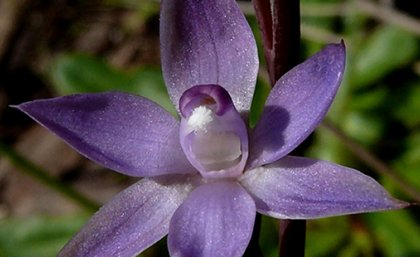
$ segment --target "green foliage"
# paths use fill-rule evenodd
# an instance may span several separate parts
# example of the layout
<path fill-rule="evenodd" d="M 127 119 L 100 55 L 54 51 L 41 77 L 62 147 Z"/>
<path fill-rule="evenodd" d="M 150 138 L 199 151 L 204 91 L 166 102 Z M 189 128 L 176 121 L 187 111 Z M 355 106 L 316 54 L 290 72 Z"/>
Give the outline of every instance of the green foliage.
<path fill-rule="evenodd" d="M 258 78 L 254 95 L 249 116 L 249 123 L 251 127 L 255 126 L 264 108 L 265 103 L 266 99 L 268 96 L 271 89 L 271 87 L 268 82 L 260 78 Z"/>
<path fill-rule="evenodd" d="M 407 211 L 399 211 L 397 212 L 386 212 L 368 215 L 364 216 L 371 232 L 379 244 L 379 248 L 383 255 L 387 257 L 409 257 L 420 256 L 420 227 L 417 222 L 410 215 Z"/>
<path fill-rule="evenodd" d="M 408 83 L 405 85 L 405 89 L 402 93 L 397 89 L 394 91 L 398 91 L 394 96 L 396 95 L 395 100 L 392 104 L 396 103 L 395 104 L 395 109 L 392 110 L 396 118 L 408 127 L 414 129 L 420 127 L 420 84 L 418 81 L 414 83 Z M 398 101 L 398 103 L 395 102 Z"/>
<path fill-rule="evenodd" d="M 322 219 L 309 221 L 307 226 L 306 249 L 306 257 L 312 257 L 333 256 L 335 252 L 341 248 L 346 242 L 348 234 L 348 228 L 349 226 L 347 217 L 333 217 L 335 218 Z"/>
<path fill-rule="evenodd" d="M 83 215 L 82 216 L 60 217 L 38 217 L 6 219 L 0 220 L 0 257 L 29 257 L 40 256 L 44 257 L 55 256 L 72 235 L 78 231 L 85 222 L 87 217 Z"/>
<path fill-rule="evenodd" d="M 401 28 L 377 21 L 356 9 L 351 9 L 348 15 L 340 19 L 342 27 L 339 33 L 344 33 L 347 50 L 347 60 L 345 80 L 340 89 L 339 95 L 329 113 L 329 118 L 348 136 L 378 156 L 386 156 L 382 161 L 393 166 L 400 177 L 419 191 L 420 187 L 419 169 L 420 165 L 420 93 L 419 74 L 413 72 L 414 64 L 419 57 L 419 37 Z M 306 256 L 332 256 L 349 257 L 364 256 L 405 257 L 420 256 L 420 219 L 413 215 L 419 210 L 415 205 L 410 211 L 396 211 L 344 217 L 341 222 L 334 218 L 312 221 L 308 222 Z M 306 152 L 310 156 L 329 160 L 352 167 L 364 167 L 344 145 L 326 129 L 321 127 L 317 131 Z M 374 174 L 379 181 L 393 194 L 409 201 L 414 201 L 403 192 L 403 188 L 388 178 Z M 319 44 L 304 40 L 303 49 L 319 49 Z M 319 25 L 331 31 L 335 30 L 327 23 Z M 329 21 L 333 22 L 334 18 L 329 16 Z M 372 172 L 367 169 L 361 172 Z M 346 7 L 353 8 L 352 4 Z"/>
<path fill-rule="evenodd" d="M 395 69 L 400 68 L 412 61 L 415 57 L 417 50 L 418 43 L 416 37 L 400 29 L 390 26 L 380 26 L 372 32 L 369 32 L 369 36 L 360 44 L 356 54 L 356 58 L 353 67 L 352 79 L 355 86 L 362 87 L 373 83 L 383 77 L 388 73 Z"/>
<path fill-rule="evenodd" d="M 382 119 L 374 114 L 365 113 L 359 112 L 349 112 L 343 125 L 345 128 L 348 135 L 354 138 L 358 139 L 358 141 L 366 145 L 374 142 L 378 142 L 383 134 L 385 124 L 384 124 Z"/>
<path fill-rule="evenodd" d="M 405 150 L 395 162 L 395 165 L 394 165 L 399 172 L 399 174 L 417 188 L 420 188 L 420 177 L 419 173 L 420 161 L 420 131 L 418 130 L 412 134 L 407 136 L 405 140 Z"/>
<path fill-rule="evenodd" d="M 262 215 L 261 222 L 261 228 L 260 241 L 259 239 L 261 249 L 262 249 L 265 257 L 277 257 L 279 252 L 278 246 L 279 238 L 278 236 L 279 232 L 278 227 L 279 229 L 279 222 L 272 218 Z"/>
<path fill-rule="evenodd" d="M 81 54 L 68 54 L 57 58 L 51 69 L 50 76 L 52 84 L 57 91 L 61 94 L 66 94 L 109 91 L 114 90 L 124 91 L 143 96 L 152 100 L 159 104 L 174 115 L 175 109 L 169 98 L 160 70 L 155 68 L 147 67 L 142 67 L 130 72 L 124 72 L 113 68 L 108 64 L 102 60 L 97 58 Z"/>

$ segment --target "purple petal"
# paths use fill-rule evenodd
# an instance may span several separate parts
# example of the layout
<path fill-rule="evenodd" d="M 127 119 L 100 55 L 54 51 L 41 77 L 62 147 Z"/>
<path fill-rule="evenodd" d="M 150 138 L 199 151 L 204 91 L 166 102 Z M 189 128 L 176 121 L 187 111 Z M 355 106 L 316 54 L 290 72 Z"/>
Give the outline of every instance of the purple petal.
<path fill-rule="evenodd" d="M 235 0 L 208 0 L 204 1 L 188 0 L 163 0 L 161 6 L 160 33 L 163 72 L 167 87 L 172 100 L 176 106 L 183 92 L 194 85 L 211 84 L 217 84 L 227 89 L 232 97 L 234 104 L 239 111 L 248 111 L 250 106 L 254 90 L 258 68 L 258 60 L 256 44 L 251 30 L 237 4 Z"/>
<path fill-rule="evenodd" d="M 109 168 L 131 176 L 153 176 L 172 173 L 185 173 L 194 172 L 194 168 L 189 163 L 182 151 L 179 141 L 179 123 L 176 119 L 155 103 L 144 98 L 120 92 L 112 92 L 96 94 L 81 94 L 29 102 L 16 106 L 22 111 L 63 139 L 83 155 Z"/>
<path fill-rule="evenodd" d="M 272 164 L 247 171 L 241 179 L 242 184 L 254 198 L 258 211 L 272 217 L 284 219 L 309 219 L 348 214 L 395 209 L 406 207 L 407 204 L 391 197 L 376 181 L 356 170 L 327 162 L 308 159 L 301 157 L 294 157 L 288 156 Z"/>
<path fill-rule="evenodd" d="M 179 176 L 178 180 L 173 177 L 166 176 L 152 179 L 145 178 L 120 193 L 98 211 L 83 228 L 61 251 L 58 256 L 61 257 L 79 257 L 96 256 L 100 257 L 129 256 L 134 256 L 147 248 L 162 238 L 168 233 L 170 220 L 174 212 L 182 202 L 193 187 L 184 176 Z"/>
<path fill-rule="evenodd" d="M 344 70 L 345 62 L 345 48 L 343 44 L 330 44 L 321 51 L 303 63 L 297 66 L 287 73 L 278 81 L 268 97 L 265 108 L 260 120 L 254 129 L 250 134 L 250 157 L 248 163 L 249 169 L 273 162 L 286 155 L 299 145 L 315 128 L 319 124 L 326 114 L 341 82 Z"/>
<path fill-rule="evenodd" d="M 180 130 L 180 139 L 183 150 L 192 165 L 201 173 L 204 178 L 239 177 L 242 173 L 244 169 L 248 155 L 248 141 L 247 128 L 242 118 L 235 108 L 228 93 L 224 88 L 217 85 L 199 85 L 191 88 L 184 92 L 180 100 L 180 109 L 182 116 Z"/>
<path fill-rule="evenodd" d="M 255 216 L 255 205 L 253 200 L 242 187 L 235 182 L 231 181 L 220 181 L 200 186 L 193 191 L 175 213 L 171 221 L 168 238 L 168 245 L 171 257 L 187 256 L 202 257 L 207 257 L 230 256 L 228 257 L 242 256 L 251 238 Z"/>

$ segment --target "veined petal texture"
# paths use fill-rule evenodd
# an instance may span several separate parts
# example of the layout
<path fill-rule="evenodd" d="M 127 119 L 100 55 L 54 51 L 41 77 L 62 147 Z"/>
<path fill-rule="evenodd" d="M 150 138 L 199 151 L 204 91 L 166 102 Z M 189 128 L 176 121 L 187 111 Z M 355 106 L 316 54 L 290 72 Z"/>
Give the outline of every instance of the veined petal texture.
<path fill-rule="evenodd" d="M 178 102 L 183 92 L 192 86 L 206 84 L 216 84 L 222 86 L 229 92 L 238 111 L 248 111 L 250 106 L 255 86 L 258 69 L 258 60 L 256 43 L 251 30 L 243 14 L 234 0 L 208 0 L 204 1 L 190 0 L 163 0 L 161 4 L 160 33 L 163 73 L 168 90 L 174 104 L 178 108 Z"/>
<path fill-rule="evenodd" d="M 391 197 L 376 181 L 356 170 L 324 161 L 313 160 L 308 158 L 287 156 L 272 164 L 254 169 L 246 172 L 241 179 L 241 183 L 253 197 L 256 203 L 257 211 L 276 218 L 287 219 L 310 219 L 357 213 L 396 209 L 406 207 L 407 204 Z"/>
<path fill-rule="evenodd" d="M 284 75 L 276 84 L 269 95 L 263 112 L 259 121 L 254 129 L 250 133 L 250 154 L 248 164 L 249 169 L 273 162 L 279 159 L 289 153 L 301 143 L 315 128 L 322 120 L 326 114 L 335 96 L 343 76 L 345 65 L 345 48 L 343 43 L 328 45 L 318 53 L 303 63 L 297 66 Z"/>
<path fill-rule="evenodd" d="M 139 181 L 116 196 L 93 216 L 83 228 L 60 252 L 58 257 L 130 257 L 134 256 L 162 238 L 168 233 L 170 220 L 174 212 L 193 188 L 186 175 L 178 175 L 178 180 L 173 176 L 164 176 L 156 178 L 146 178 Z"/>
<path fill-rule="evenodd" d="M 255 216 L 255 205 L 253 200 L 243 188 L 238 183 L 231 181 L 221 181 L 202 185 L 196 188 L 176 211 L 171 221 L 168 237 L 168 246 L 171 257 L 238 257 L 242 256 L 251 238 Z"/>
<path fill-rule="evenodd" d="M 87 94 L 73 95 L 43 100 L 37 100 L 21 104 L 16 107 L 59 136 L 83 155 L 109 168 L 131 176 L 153 176 L 172 173 L 184 173 L 195 172 L 183 153 L 179 141 L 179 122 L 156 103 L 141 97 L 119 92 L 108 92 L 110 93 Z"/>

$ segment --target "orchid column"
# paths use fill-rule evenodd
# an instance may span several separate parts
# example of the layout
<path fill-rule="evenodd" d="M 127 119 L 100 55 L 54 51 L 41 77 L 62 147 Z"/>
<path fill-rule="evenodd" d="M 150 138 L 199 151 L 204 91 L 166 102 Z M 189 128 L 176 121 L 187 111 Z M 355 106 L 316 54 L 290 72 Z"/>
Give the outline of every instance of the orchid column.
<path fill-rule="evenodd" d="M 138 182 L 121 192 L 100 209 L 74 237 L 63 247 L 58 256 L 89 257 L 135 256 L 167 235 L 169 255 L 176 257 L 239 257 L 243 255 L 251 239 L 256 212 L 280 219 L 312 219 L 338 215 L 404 208 L 407 204 L 393 198 L 374 180 L 353 169 L 323 161 L 287 155 L 311 133 L 324 117 L 339 87 L 343 75 L 345 62 L 345 48 L 343 44 L 331 44 L 303 63 L 296 66 L 279 79 L 271 91 L 260 119 L 254 128 L 248 128 L 248 115 L 256 81 L 258 62 L 256 44 L 250 28 L 235 0 L 162 0 L 160 31 L 163 72 L 169 94 L 178 111 L 178 116 L 174 117 L 157 104 L 143 97 L 120 92 L 107 92 L 95 94 L 79 94 L 28 102 L 15 106 L 40 124 L 50 130 L 86 157 L 104 166 L 129 176 L 142 177 Z"/>

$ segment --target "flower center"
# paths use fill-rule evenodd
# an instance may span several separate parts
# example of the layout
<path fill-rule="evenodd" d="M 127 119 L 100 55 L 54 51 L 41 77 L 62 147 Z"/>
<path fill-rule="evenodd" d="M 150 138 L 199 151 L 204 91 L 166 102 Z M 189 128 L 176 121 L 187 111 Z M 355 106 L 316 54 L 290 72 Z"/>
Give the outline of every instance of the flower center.
<path fill-rule="evenodd" d="M 191 142 L 191 151 L 196 158 L 197 161 L 207 170 L 222 170 L 236 165 L 240 160 L 242 155 L 240 138 L 234 132 L 219 131 L 214 129 L 217 125 L 212 127 L 212 122 L 218 123 L 214 118 L 214 114 L 212 110 L 205 106 L 199 106 L 194 109 L 192 114 L 188 119 L 188 124 L 194 132 L 192 136 L 194 138 Z"/>
<path fill-rule="evenodd" d="M 192 127 L 195 131 L 202 130 L 206 131 L 206 125 L 213 121 L 213 114 L 212 110 L 205 106 L 200 106 L 194 109 L 192 114 L 189 118 L 188 121 L 188 125 Z"/>
<path fill-rule="evenodd" d="M 235 108 L 227 91 L 221 87 L 216 85 L 200 85 L 191 88 L 184 93 L 180 100 L 180 110 L 182 115 L 180 131 L 180 139 L 181 145 L 188 159 L 195 168 L 206 178 L 237 177 L 241 175 L 248 156 L 248 141 L 247 130 L 243 120 Z"/>

